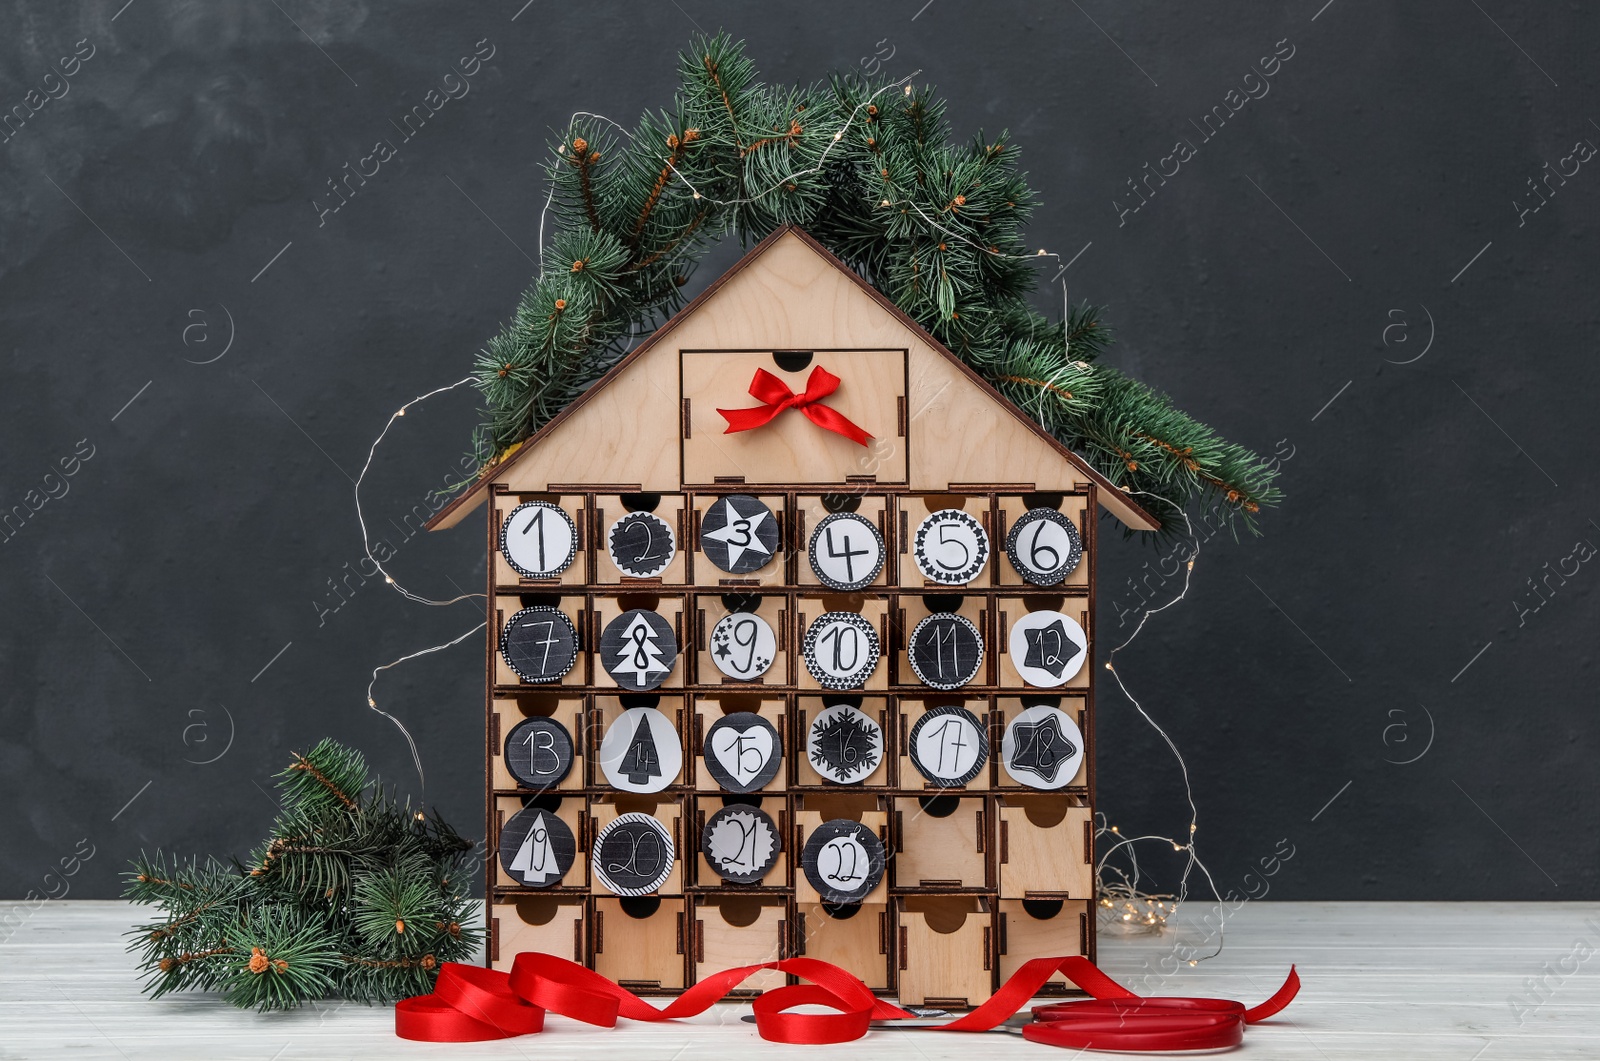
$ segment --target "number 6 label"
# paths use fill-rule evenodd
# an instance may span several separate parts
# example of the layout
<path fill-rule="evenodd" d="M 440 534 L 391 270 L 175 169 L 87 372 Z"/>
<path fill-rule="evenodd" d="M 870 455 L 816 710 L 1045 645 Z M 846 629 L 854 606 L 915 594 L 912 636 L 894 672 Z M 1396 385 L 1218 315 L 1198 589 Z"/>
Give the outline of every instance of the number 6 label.
<path fill-rule="evenodd" d="M 1078 529 L 1070 519 L 1059 512 L 1048 508 L 1036 508 L 1030 510 L 1017 520 L 1007 536 L 1006 549 L 1010 563 L 1020 577 L 1032 584 L 1043 586 L 1056 585 L 1075 570 L 1082 558 L 1082 543 Z"/>

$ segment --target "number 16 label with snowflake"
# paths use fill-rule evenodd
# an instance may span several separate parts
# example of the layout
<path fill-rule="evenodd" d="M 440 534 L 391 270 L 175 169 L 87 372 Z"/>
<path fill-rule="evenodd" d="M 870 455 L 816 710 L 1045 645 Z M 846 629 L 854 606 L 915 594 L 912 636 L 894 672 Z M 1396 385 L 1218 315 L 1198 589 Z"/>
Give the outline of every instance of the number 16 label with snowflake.
<path fill-rule="evenodd" d="M 877 722 L 857 708 L 847 705 L 836 705 L 827 708 L 811 722 L 808 733 L 807 754 L 813 769 L 826 780 L 838 784 L 859 784 L 876 770 L 883 757 L 884 736 Z"/>

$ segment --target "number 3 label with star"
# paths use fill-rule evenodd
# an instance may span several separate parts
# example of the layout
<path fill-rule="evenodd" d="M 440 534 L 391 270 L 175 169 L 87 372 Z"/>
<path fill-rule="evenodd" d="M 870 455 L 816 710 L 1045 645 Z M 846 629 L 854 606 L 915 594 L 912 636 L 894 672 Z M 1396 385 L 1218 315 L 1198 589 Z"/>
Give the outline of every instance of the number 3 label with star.
<path fill-rule="evenodd" d="M 772 560 L 778 551 L 781 536 L 777 517 L 760 499 L 748 495 L 729 495 L 713 501 L 701 521 L 700 546 L 707 558 L 719 569 L 734 575 L 749 574 L 762 568 Z"/>
<path fill-rule="evenodd" d="M 520 504 L 505 518 L 500 537 L 501 550 L 509 565 L 525 578 L 549 578 L 558 575 L 571 565 L 577 553 L 577 528 L 571 517 L 559 506 L 541 501 Z"/>

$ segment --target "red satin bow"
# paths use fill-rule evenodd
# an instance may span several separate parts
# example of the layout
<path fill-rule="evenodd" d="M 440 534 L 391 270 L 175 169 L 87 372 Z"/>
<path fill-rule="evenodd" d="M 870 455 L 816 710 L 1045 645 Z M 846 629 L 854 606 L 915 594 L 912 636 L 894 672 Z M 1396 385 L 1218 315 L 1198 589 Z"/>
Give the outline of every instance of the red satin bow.
<path fill-rule="evenodd" d="M 763 369 L 757 368 L 747 392 L 765 404 L 761 407 L 718 411 L 728 422 L 727 433 L 751 430 L 765 425 L 787 409 L 798 409 L 817 426 L 836 433 L 864 446 L 873 437 L 837 411 L 820 403 L 838 389 L 841 380 L 820 366 L 816 366 L 808 377 L 805 393 L 798 395 L 792 392 L 782 380 Z"/>
<path fill-rule="evenodd" d="M 768 990 L 752 1003 L 759 1035 L 769 1041 L 793 1044 L 835 1044 L 862 1038 L 875 1020 L 911 1018 L 912 1014 L 878 998 L 858 977 L 828 962 L 801 957 L 730 969 L 703 979 L 661 1009 L 581 965 L 546 953 L 519 953 L 509 974 L 474 966 L 444 963 L 433 994 L 403 1000 L 396 1005 L 396 1033 L 403 1038 L 446 1043 L 504 1038 L 541 1031 L 546 1010 L 592 1025 L 612 1027 L 620 1017 L 644 1021 L 661 1021 L 701 1014 L 758 969 L 777 969 L 811 982 Z M 1033 1042 L 1079 1049 L 1143 1051 L 1217 1049 L 1240 1044 L 1244 1025 L 1264 1020 L 1282 1010 L 1298 993 L 1299 980 L 1293 968 L 1277 993 L 1253 1009 L 1231 1000 L 1204 998 L 1141 998 L 1109 978 L 1084 957 L 1036 958 L 1022 965 L 994 996 L 969 1014 L 935 1028 L 944 1031 L 985 1031 L 1004 1023 L 1058 971 L 1089 993 L 1094 999 L 1036 1007 L 1022 1035 Z M 836 1012 L 820 1014 L 787 1012 L 801 1005 L 822 1005 Z"/>

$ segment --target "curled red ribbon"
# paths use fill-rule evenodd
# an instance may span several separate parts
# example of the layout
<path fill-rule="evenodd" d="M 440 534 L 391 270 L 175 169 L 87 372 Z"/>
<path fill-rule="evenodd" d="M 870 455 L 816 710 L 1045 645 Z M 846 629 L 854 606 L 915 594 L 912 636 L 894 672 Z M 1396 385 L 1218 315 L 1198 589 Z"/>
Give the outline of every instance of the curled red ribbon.
<path fill-rule="evenodd" d="M 446 1043 L 505 1038 L 541 1031 L 546 1010 L 589 1024 L 612 1028 L 619 1017 L 644 1021 L 661 1021 L 700 1014 L 756 971 L 775 968 L 811 982 L 769 990 L 753 1001 L 757 1031 L 764 1040 L 792 1044 L 827 1044 L 853 1041 L 865 1035 L 875 1020 L 910 1019 L 913 1015 L 877 997 L 859 978 L 830 962 L 800 957 L 729 969 L 701 980 L 660 1010 L 588 968 L 546 953 L 519 953 L 509 974 L 474 966 L 444 963 L 433 994 L 403 1000 L 396 1005 L 396 1033 L 403 1038 Z M 1274 996 L 1252 1009 L 1232 1000 L 1205 998 L 1143 998 L 1122 987 L 1082 956 L 1034 959 L 1024 964 L 987 1002 L 963 1017 L 930 1028 L 943 1031 L 987 1031 L 1007 1021 L 1058 971 L 1089 993 L 1093 999 L 1036 1007 L 1022 1035 L 1031 1041 L 1070 1048 L 1121 1051 L 1222 1049 L 1240 1044 L 1244 1026 L 1264 1020 L 1287 1006 L 1301 986 L 1294 968 Z M 833 1013 L 789 1013 L 801 1005 L 827 1006 Z"/>
<path fill-rule="evenodd" d="M 841 380 L 820 366 L 815 366 L 808 378 L 805 393 L 797 395 L 780 379 L 763 369 L 757 368 L 747 392 L 764 404 L 759 407 L 729 410 L 717 410 L 728 422 L 727 433 L 751 430 L 765 425 L 787 409 L 797 409 L 815 424 L 864 446 L 873 437 L 837 411 L 820 403 L 839 388 Z"/>

